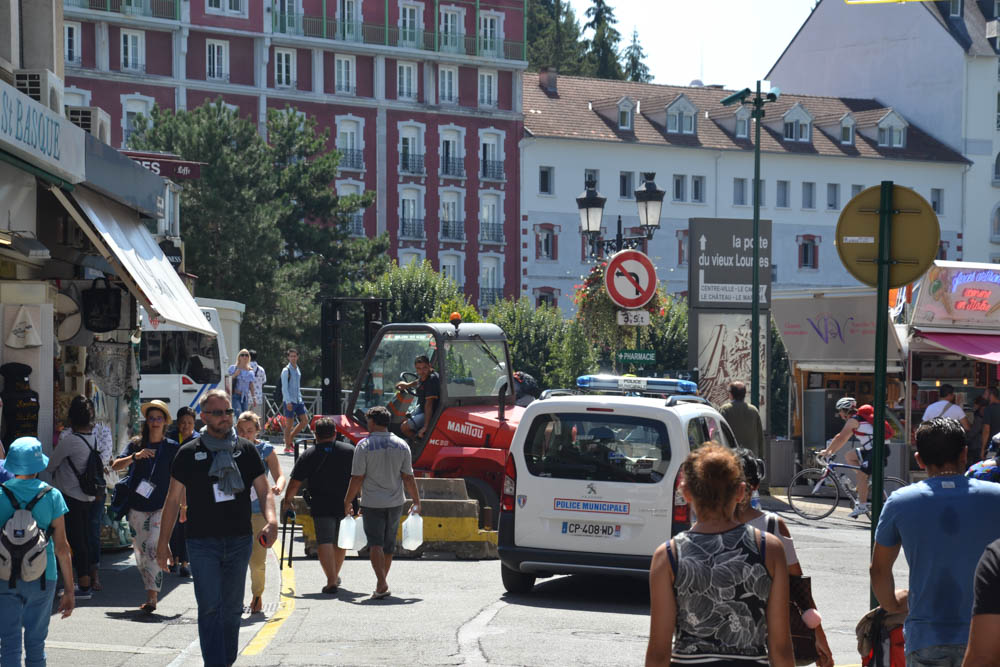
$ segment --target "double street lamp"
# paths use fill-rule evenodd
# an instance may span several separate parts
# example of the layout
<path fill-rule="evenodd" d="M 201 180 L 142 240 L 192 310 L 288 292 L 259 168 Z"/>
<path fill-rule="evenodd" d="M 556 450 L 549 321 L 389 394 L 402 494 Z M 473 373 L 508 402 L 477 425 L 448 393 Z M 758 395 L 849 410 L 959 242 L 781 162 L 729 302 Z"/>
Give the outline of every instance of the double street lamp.
<path fill-rule="evenodd" d="M 576 199 L 580 217 L 581 233 L 590 245 L 590 258 L 600 257 L 602 249 L 605 253 L 613 253 L 625 249 L 637 249 L 646 241 L 650 240 L 660 225 L 660 219 L 665 191 L 658 189 L 654 181 L 656 173 L 650 172 L 642 172 L 643 184 L 634 194 L 638 209 L 639 221 L 643 235 L 628 237 L 623 235 L 621 214 L 618 216 L 616 237 L 606 240 L 601 237 L 603 216 L 606 199 L 596 191 L 596 181 L 590 176 L 585 183 L 585 191 Z"/>
<path fill-rule="evenodd" d="M 758 408 L 760 403 L 760 361 L 759 357 L 760 339 L 760 251 L 759 234 L 760 212 L 760 133 L 761 122 L 765 115 L 764 104 L 777 101 L 780 92 L 776 87 L 764 96 L 761 92 L 761 82 L 757 80 L 755 93 L 748 88 L 728 96 L 720 102 L 725 106 L 749 104 L 753 106 L 750 115 L 753 120 L 755 133 L 754 144 L 753 213 L 752 237 L 753 241 L 751 314 L 751 403 Z"/>

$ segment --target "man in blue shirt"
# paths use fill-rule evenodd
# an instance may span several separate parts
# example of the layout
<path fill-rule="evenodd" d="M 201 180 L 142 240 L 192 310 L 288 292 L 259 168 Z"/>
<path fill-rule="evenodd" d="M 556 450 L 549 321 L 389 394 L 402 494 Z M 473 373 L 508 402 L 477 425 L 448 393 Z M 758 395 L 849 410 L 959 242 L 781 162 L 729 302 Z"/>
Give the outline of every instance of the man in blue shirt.
<path fill-rule="evenodd" d="M 282 408 L 285 449 L 285 453 L 292 453 L 294 438 L 306 425 L 308 421 L 308 416 L 301 392 L 301 373 L 297 365 L 299 355 L 296 349 L 288 349 L 287 356 L 289 363 L 281 372 L 282 400 L 284 404 Z"/>
<path fill-rule="evenodd" d="M 974 574 L 980 557 L 988 544 L 1000 537 L 1000 485 L 964 477 L 967 453 L 964 430 L 959 422 L 950 418 L 935 418 L 921 425 L 916 432 L 916 460 L 928 473 L 928 479 L 897 490 L 887 500 L 877 526 L 871 566 L 871 586 L 880 604 L 889 613 L 908 611 L 904 627 L 907 666 L 960 666 L 968 639 L 972 611 Z M 895 590 L 892 568 L 902 546 L 909 568 L 909 592 Z"/>

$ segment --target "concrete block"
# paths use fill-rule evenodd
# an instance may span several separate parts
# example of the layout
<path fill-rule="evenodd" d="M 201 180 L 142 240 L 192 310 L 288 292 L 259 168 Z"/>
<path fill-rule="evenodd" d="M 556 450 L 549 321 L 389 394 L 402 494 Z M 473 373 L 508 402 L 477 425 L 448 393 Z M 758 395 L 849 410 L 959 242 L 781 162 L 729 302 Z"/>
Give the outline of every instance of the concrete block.
<path fill-rule="evenodd" d="M 421 499 L 456 500 L 466 500 L 469 498 L 464 480 L 460 478 L 417 478 L 416 481 Z"/>

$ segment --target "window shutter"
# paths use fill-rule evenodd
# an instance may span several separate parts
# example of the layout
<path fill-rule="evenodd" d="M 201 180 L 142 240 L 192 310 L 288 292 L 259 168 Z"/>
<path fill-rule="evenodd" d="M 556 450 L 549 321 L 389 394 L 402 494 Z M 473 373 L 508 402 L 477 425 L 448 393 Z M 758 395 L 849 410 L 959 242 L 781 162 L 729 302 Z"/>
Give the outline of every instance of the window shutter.
<path fill-rule="evenodd" d="M 535 247 L 536 259 L 542 258 L 542 234 L 539 232 L 535 232 Z"/>
<path fill-rule="evenodd" d="M 798 247 L 798 264 L 800 268 L 806 266 L 805 261 L 805 243 L 801 242 Z"/>
<path fill-rule="evenodd" d="M 558 260 L 558 236 L 553 228 L 551 235 L 551 258 L 554 260 Z"/>

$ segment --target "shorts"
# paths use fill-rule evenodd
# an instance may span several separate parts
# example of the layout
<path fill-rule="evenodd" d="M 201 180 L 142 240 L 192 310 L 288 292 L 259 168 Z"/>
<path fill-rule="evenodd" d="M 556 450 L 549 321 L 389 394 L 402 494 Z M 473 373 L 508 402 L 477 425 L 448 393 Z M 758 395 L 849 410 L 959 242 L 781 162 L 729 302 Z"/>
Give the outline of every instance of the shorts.
<path fill-rule="evenodd" d="M 424 425 L 426 420 L 425 414 L 421 411 L 418 411 L 411 414 L 407 420 L 414 432 L 418 432 Z"/>
<path fill-rule="evenodd" d="M 966 649 L 966 645 L 934 645 L 915 650 L 906 654 L 906 667 L 961 667 Z"/>
<path fill-rule="evenodd" d="M 321 545 L 328 544 L 337 544 L 339 533 L 340 518 L 329 516 L 312 516 L 315 529 L 317 543 Z"/>
<path fill-rule="evenodd" d="M 854 449 L 860 462 L 860 468 L 863 473 L 867 475 L 871 475 L 871 465 L 870 461 L 874 451 L 873 449 L 868 449 L 861 447 Z M 887 446 L 885 450 L 884 460 L 887 461 L 891 452 Z"/>
<path fill-rule="evenodd" d="M 287 407 L 288 403 L 284 403 L 282 407 L 282 415 L 287 418 L 292 418 L 297 416 L 306 415 L 307 413 L 304 403 L 292 403 L 292 408 L 290 411 Z"/>
<path fill-rule="evenodd" d="M 362 506 L 362 513 L 363 525 L 367 541 L 369 546 L 381 546 L 385 553 L 391 554 L 395 551 L 396 540 L 403 508 L 403 504 L 395 507 L 385 508 L 369 508 Z"/>

